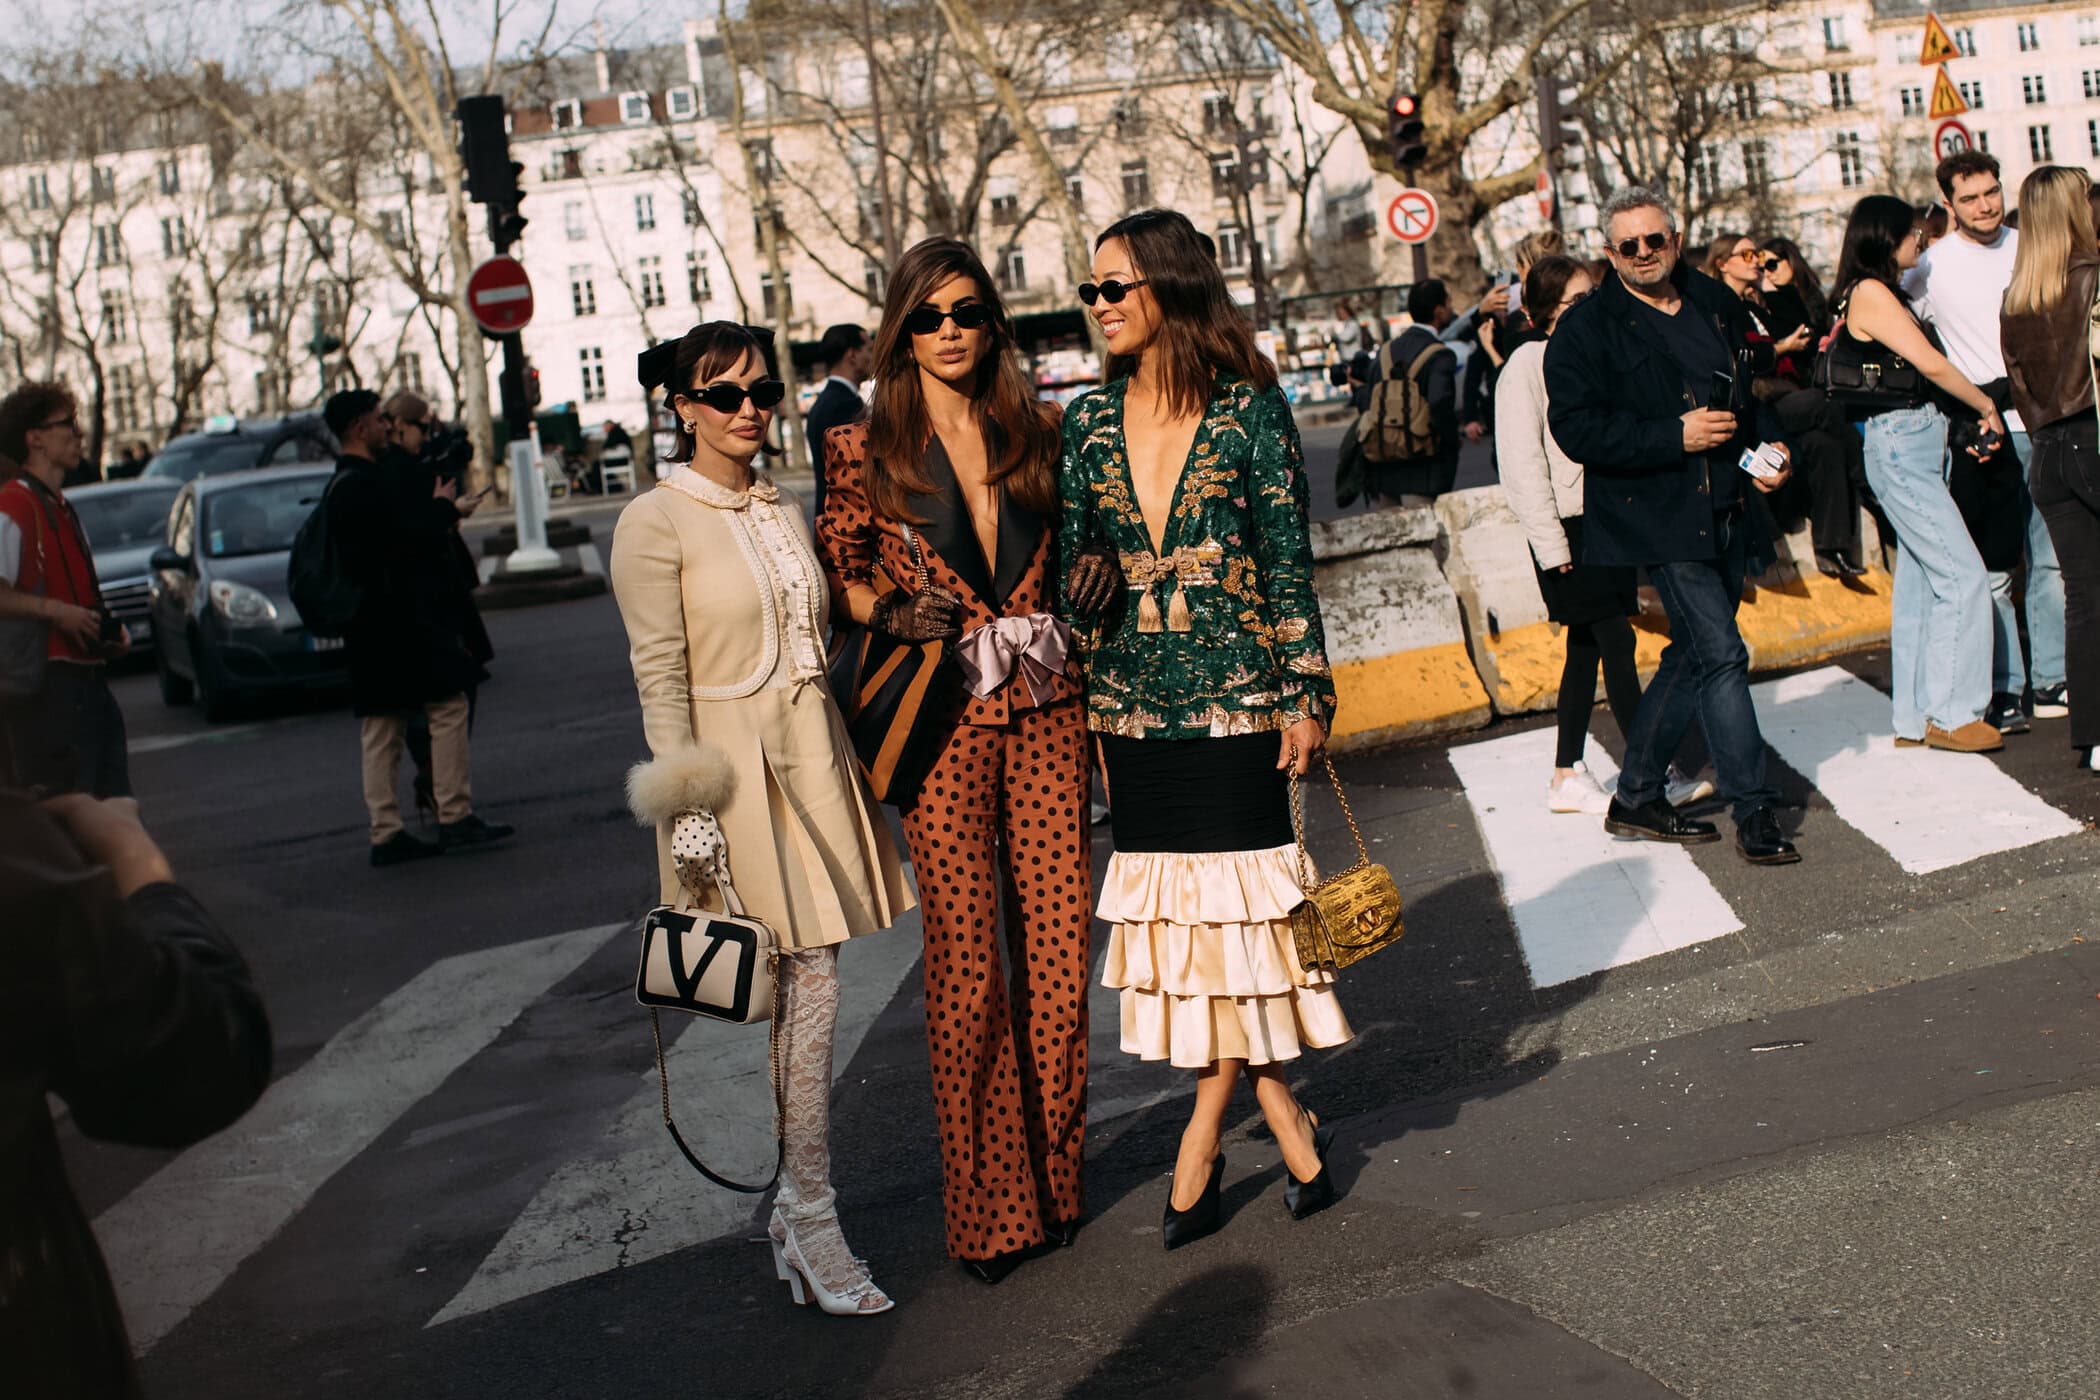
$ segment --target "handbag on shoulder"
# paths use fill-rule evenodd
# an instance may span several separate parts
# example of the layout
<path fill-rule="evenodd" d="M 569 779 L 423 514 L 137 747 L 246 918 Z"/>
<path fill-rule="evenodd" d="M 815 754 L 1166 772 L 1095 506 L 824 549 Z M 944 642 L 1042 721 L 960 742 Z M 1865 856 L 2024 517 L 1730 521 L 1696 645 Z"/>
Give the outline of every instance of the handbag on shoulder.
<path fill-rule="evenodd" d="M 1915 365 L 1876 342 L 1861 341 L 1850 335 L 1845 322 L 1845 308 L 1841 303 L 1832 336 L 1812 371 L 1811 387 L 1850 410 L 1868 415 L 1895 410 L 1919 407 L 1927 397 L 1927 381 Z"/>
<path fill-rule="evenodd" d="M 1372 862 L 1330 757 L 1321 756 L 1359 853 L 1359 861 L 1323 881 L 1316 881 L 1305 843 L 1302 794 L 1297 774 L 1290 779 L 1290 804 L 1297 847 L 1299 879 L 1306 896 L 1290 913 L 1295 949 L 1302 968 L 1307 972 L 1343 969 L 1396 941 L 1404 935 L 1401 898 L 1388 868 Z"/>
<path fill-rule="evenodd" d="M 947 641 L 909 642 L 889 636 L 868 625 L 855 623 L 838 626 L 827 665 L 829 682 L 860 765 L 876 800 L 896 806 L 913 801 L 951 731 L 958 678 Z M 902 527 L 915 567 L 914 592 L 927 588 L 928 572 L 919 535 L 908 525 Z M 873 572 L 873 585 L 880 597 L 899 587 L 879 565 Z"/>
<path fill-rule="evenodd" d="M 697 748 L 690 753 L 635 766 L 629 776 L 630 806 L 646 825 L 670 822 L 673 857 L 681 887 L 672 904 L 657 906 L 644 916 L 635 997 L 649 1009 L 665 1126 L 682 1155 L 706 1179 L 726 1189 L 751 1194 L 767 1191 L 778 1174 L 784 1149 L 779 1129 L 785 1093 L 778 1045 L 779 941 L 771 927 L 746 912 L 731 883 L 724 837 L 711 809 L 726 796 L 726 768 L 720 790 L 707 791 L 710 764 L 724 762 L 712 749 Z M 742 1184 L 712 1171 L 689 1147 L 672 1117 L 660 1022 L 661 1010 L 673 1010 L 733 1024 L 774 1023 L 769 1029 L 769 1065 L 775 1109 L 776 1162 L 773 1171 L 762 1184 Z M 702 907 L 698 901 L 711 889 L 722 906 L 719 912 Z M 703 806 L 696 797 L 714 797 Z"/>

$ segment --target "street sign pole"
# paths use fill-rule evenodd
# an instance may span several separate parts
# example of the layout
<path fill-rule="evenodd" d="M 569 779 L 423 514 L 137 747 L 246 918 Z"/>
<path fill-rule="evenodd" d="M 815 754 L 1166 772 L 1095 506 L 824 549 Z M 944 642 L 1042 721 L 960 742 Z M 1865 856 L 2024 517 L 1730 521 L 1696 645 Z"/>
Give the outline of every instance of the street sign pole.
<path fill-rule="evenodd" d="M 550 501 L 532 421 L 532 410 L 526 386 L 526 361 L 521 332 L 513 331 L 502 336 L 503 366 L 499 376 L 499 392 L 505 421 L 517 544 L 505 560 L 505 571 L 512 574 L 553 571 L 561 568 L 561 558 L 547 543 L 547 522 Z M 498 255 L 507 254 L 510 244 L 509 229 L 494 206 L 489 211 L 490 230 Z"/>

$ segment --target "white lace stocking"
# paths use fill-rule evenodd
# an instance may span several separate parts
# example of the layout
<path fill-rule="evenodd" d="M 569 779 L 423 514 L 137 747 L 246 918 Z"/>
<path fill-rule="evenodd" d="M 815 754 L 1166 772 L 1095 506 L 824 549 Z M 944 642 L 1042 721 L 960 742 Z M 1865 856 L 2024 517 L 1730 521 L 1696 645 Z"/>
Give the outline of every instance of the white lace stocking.
<path fill-rule="evenodd" d="M 830 1175 L 829 1134 L 829 1097 L 832 1084 L 832 1050 L 840 998 L 836 947 L 827 947 L 782 954 L 777 967 L 784 986 L 778 1030 L 783 1084 L 783 1163 L 770 1230 L 774 1239 L 789 1243 L 798 1261 L 826 1292 L 859 1299 L 863 1311 L 885 1306 L 887 1301 L 869 1279 L 865 1264 L 854 1257 L 839 1227 Z"/>

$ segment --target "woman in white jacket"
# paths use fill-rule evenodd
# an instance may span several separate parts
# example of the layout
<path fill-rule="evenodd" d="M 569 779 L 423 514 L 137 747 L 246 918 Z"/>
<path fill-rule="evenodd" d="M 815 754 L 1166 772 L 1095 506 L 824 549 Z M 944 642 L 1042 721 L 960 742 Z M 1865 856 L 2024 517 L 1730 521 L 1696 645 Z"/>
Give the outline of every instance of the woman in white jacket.
<path fill-rule="evenodd" d="M 1638 611 L 1636 569 L 1582 563 L 1583 467 L 1562 452 L 1548 428 L 1543 362 L 1545 339 L 1521 344 L 1508 358 L 1497 384 L 1496 433 L 1501 476 L 1507 499 L 1526 532 L 1548 617 L 1564 627 L 1566 651 L 1557 704 L 1558 744 L 1547 804 L 1553 812 L 1602 814 L 1610 799 L 1582 761 L 1600 664 L 1610 707 L 1623 735 L 1630 726 L 1641 695 L 1631 617 Z M 1534 263 L 1523 283 L 1523 306 L 1533 325 L 1550 337 L 1560 315 L 1594 289 L 1594 279 L 1585 265 L 1561 256 L 1544 256 Z M 1674 805 L 1710 794 L 1711 784 L 1690 782 L 1673 771 L 1667 795 Z"/>

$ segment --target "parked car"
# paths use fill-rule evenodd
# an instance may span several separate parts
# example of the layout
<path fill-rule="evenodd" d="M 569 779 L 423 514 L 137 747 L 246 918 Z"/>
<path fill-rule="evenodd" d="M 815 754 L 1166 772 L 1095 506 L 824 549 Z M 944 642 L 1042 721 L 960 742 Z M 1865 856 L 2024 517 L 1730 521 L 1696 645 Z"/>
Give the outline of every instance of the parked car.
<path fill-rule="evenodd" d="M 141 478 L 185 481 L 204 476 L 300 463 L 334 463 L 339 446 L 318 412 L 292 415 L 241 420 L 228 415 L 212 418 L 202 431 L 174 437 L 145 467 Z"/>
<path fill-rule="evenodd" d="M 168 516 L 165 543 L 152 554 L 151 621 L 162 699 L 172 707 L 196 699 L 211 722 L 227 718 L 247 699 L 267 693 L 337 688 L 348 684 L 347 658 L 341 639 L 316 637 L 305 628 L 285 586 L 289 553 L 296 532 L 319 501 L 333 470 L 308 466 L 199 477 L 181 487 Z"/>
<path fill-rule="evenodd" d="M 149 562 L 157 547 L 164 543 L 172 503 L 180 490 L 180 483 L 156 480 L 123 480 L 90 484 L 71 489 L 65 494 L 87 535 L 101 592 L 109 611 L 124 624 L 136 655 L 145 656 L 150 645 Z"/>

